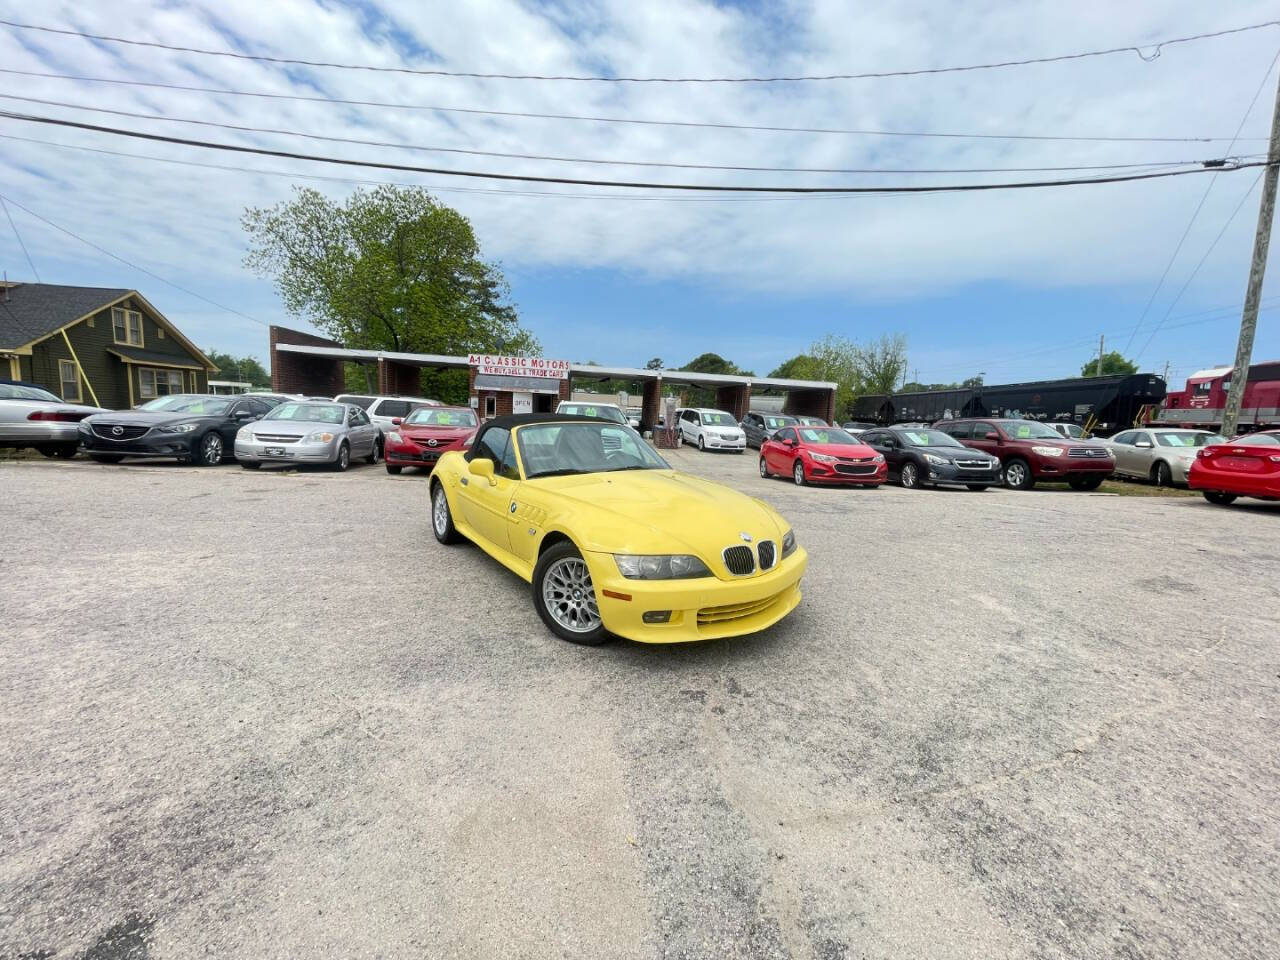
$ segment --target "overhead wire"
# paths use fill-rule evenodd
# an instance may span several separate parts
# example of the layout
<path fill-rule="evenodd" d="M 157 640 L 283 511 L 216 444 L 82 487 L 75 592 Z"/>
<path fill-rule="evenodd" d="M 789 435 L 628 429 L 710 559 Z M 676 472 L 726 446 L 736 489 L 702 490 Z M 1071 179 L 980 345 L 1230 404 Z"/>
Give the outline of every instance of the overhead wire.
<path fill-rule="evenodd" d="M 0 200 L 11 204 L 34 218 L 109 257 L 162 283 L 219 309 L 266 327 L 271 326 L 264 321 L 213 300 L 199 293 L 174 282 L 142 266 L 116 254 L 81 236 L 69 229 L 39 214 L 10 197 L 0 195 Z"/>
<path fill-rule="evenodd" d="M 1280 25 L 1280 20 L 1270 20 L 1243 26 L 1149 42 L 1059 55 L 1031 57 L 957 66 L 811 75 L 723 77 L 654 77 L 587 75 L 554 75 L 448 70 L 437 68 L 416 68 L 320 61 L 225 50 L 216 50 L 121 37 L 0 19 L 0 24 L 15 29 L 82 38 L 96 41 L 200 55 L 286 65 L 424 76 L 481 79 L 626 83 L 715 84 L 746 83 L 754 84 L 877 79 L 935 75 L 1054 63 L 1132 53 L 1145 62 L 1157 60 L 1165 47 L 1235 35 Z"/>
<path fill-rule="evenodd" d="M 0 68 L 0 74 L 201 93 L 230 96 L 349 106 L 369 107 L 512 118 L 565 120 L 569 121 L 742 131 L 917 138 L 974 139 L 1016 141 L 1131 143 L 1208 143 L 1232 139 L 1237 143 L 1240 139 L 1264 141 L 1268 138 L 1234 138 L 1211 136 L 1182 137 L 1160 136 L 1060 135 L 1019 133 L 910 131 L 852 128 L 790 126 L 551 113 L 510 111 L 386 101 L 349 99 L 323 96 L 252 91 L 128 79 L 84 76 L 7 68 Z"/>
<path fill-rule="evenodd" d="M 1066 172 L 1177 167 L 1203 163 L 1203 160 L 1167 160 L 1138 163 L 1015 167 L 935 168 L 893 169 L 882 168 L 789 167 L 588 158 L 402 143 L 391 141 L 344 137 L 278 128 L 263 127 L 92 106 L 76 103 L 0 93 L 0 99 L 10 100 L 124 117 L 207 127 L 250 133 L 261 133 L 307 139 L 321 142 L 435 153 L 593 165 L 748 172 L 886 175 Z"/>
<path fill-rule="evenodd" d="M 385 169 L 479 179 L 637 189 L 657 189 L 683 191 L 777 194 L 909 194 L 976 192 L 1109 184 L 1178 177 L 1213 171 L 1249 169 L 1267 165 L 1265 161 L 1252 161 L 1207 167 L 1120 174 L 1097 177 L 987 183 L 879 186 L 765 186 L 726 184 L 701 184 L 606 180 L 451 169 L 309 154 L 172 136 L 93 124 L 59 118 L 0 111 L 0 117 L 26 122 L 85 130 L 117 136 L 217 150 L 358 167 Z"/>
<path fill-rule="evenodd" d="M 6 216 L 16 239 L 35 277 L 37 282 L 41 282 L 39 273 L 18 229 L 6 202 L 3 197 L 0 197 L 0 207 L 3 207 Z"/>
<path fill-rule="evenodd" d="M 1155 286 L 1139 318 L 1137 326 L 1126 342 L 1122 353 L 1127 352 L 1161 290 L 1208 198 L 1219 178 L 1215 176 L 1210 179 Z M 1280 49 L 1278 49 L 1247 107 L 1225 152 L 1230 152 L 1243 128 L 1270 76 L 1280 58 Z M 1155 330 L 1159 329 L 1158 323 Z"/>

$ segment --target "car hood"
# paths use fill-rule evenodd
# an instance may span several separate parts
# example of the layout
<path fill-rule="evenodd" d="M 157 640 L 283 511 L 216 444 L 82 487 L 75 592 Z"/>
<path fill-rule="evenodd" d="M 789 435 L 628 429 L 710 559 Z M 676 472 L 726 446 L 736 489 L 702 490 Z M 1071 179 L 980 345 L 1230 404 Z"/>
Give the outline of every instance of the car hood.
<path fill-rule="evenodd" d="M 222 419 L 223 415 L 219 414 L 215 415 L 186 412 L 155 411 L 123 410 L 97 414 L 86 419 L 93 422 L 102 422 L 116 424 L 148 426 L 202 419 Z"/>
<path fill-rule="evenodd" d="M 419 424 L 408 425 L 402 423 L 394 428 L 403 435 L 411 438 L 462 439 L 479 429 L 476 425 L 464 426 L 454 426 Z"/>
<path fill-rule="evenodd" d="M 876 456 L 877 452 L 866 444 L 804 443 L 803 449 L 828 455 L 842 457 L 864 459 Z"/>
<path fill-rule="evenodd" d="M 765 538 L 779 543 L 789 524 L 766 503 L 709 481 L 673 470 L 641 470 L 536 479 L 526 482 L 550 492 L 563 508 L 566 530 L 588 550 L 617 553 L 693 553 L 710 563 L 718 563 L 724 548 L 749 542 L 741 535 L 748 534 L 753 544 Z"/>
<path fill-rule="evenodd" d="M 344 433 L 347 429 L 346 425 L 322 421 L 286 420 L 273 420 L 261 419 L 256 421 L 251 421 L 244 425 L 251 428 L 254 433 L 283 436 L 295 436 L 302 437 L 314 432 L 323 431 L 334 433 Z"/>

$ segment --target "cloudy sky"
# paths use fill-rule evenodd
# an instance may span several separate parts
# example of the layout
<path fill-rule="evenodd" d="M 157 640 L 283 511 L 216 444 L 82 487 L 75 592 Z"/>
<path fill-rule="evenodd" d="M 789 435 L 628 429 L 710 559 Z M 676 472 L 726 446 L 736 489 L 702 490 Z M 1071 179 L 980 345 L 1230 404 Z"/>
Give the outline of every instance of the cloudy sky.
<path fill-rule="evenodd" d="M 1074 375 L 1104 333 L 1109 344 L 1174 379 L 1232 357 L 1257 211 L 1257 170 L 1051 190 L 852 197 L 727 197 L 512 183 L 378 171 L 206 151 L 0 118 L 0 190 L 43 281 L 138 288 L 202 345 L 266 358 L 266 322 L 305 326 L 284 312 L 269 283 L 243 268 L 242 210 L 284 200 L 300 184 L 343 198 L 362 180 L 425 184 L 471 219 L 488 257 L 502 261 L 522 318 L 551 356 L 637 366 L 656 354 L 673 366 L 710 349 L 763 373 L 829 331 L 860 340 L 895 331 L 907 335 L 913 376 L 943 382 L 985 372 L 989 382 Z M 898 78 L 764 84 L 673 84 L 477 79 L 283 65 L 125 45 L 0 26 L 0 65 L 4 70 L 279 94 L 268 98 L 2 73 L 3 109 L 176 136 L 460 170 L 665 182 L 858 186 L 999 181 L 1077 176 L 1007 169 L 1178 163 L 1263 153 L 1275 93 L 1280 27 L 1168 47 L 1148 63 L 1133 53 L 994 70 Z M 1115 2 L 707 3 L 694 0 L 405 3 L 220 0 L 216 3 L 50 2 L 37 5 L 0 0 L 3 19 L 173 45 L 315 61 L 492 73 L 728 77 L 894 71 L 1069 54 L 1232 28 L 1276 18 L 1276 4 L 1260 0 Z M 501 116 L 441 108 L 757 126 L 1081 138 L 1054 140 L 769 131 Z M 35 279 L 8 221 L 0 220 L 0 260 L 10 279 Z M 177 123 L 175 117 L 394 144 L 371 146 Z M 1254 359 L 1280 358 L 1276 310 L 1262 313 Z M 613 165 L 442 153 L 442 148 L 628 162 Z M 219 309 L 52 228 L 35 213 L 102 249 L 228 308 Z M 795 172 L 799 168 L 917 171 L 997 168 L 994 174 Z M 645 166 L 636 163 L 785 168 L 764 172 Z M 1106 142 L 1106 137 L 1219 138 L 1213 142 Z M 334 105 L 332 98 L 412 107 Z"/>

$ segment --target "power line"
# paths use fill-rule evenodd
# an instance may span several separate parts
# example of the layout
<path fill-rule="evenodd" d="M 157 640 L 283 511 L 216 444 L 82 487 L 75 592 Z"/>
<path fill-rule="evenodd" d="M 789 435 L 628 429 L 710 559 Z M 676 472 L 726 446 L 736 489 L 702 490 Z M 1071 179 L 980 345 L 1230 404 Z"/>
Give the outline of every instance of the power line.
<path fill-rule="evenodd" d="M 460 155 L 597 165 L 746 172 L 899 175 L 1052 172 L 1161 168 L 1202 164 L 1203 160 L 1156 161 L 1140 163 L 989 168 L 918 168 L 912 169 L 787 167 L 606 159 L 494 151 L 401 143 L 390 141 L 343 137 L 277 128 L 261 127 L 130 111 L 0 93 L 0 99 L 5 99 L 131 118 L 177 123 L 252 133 L 262 133 L 302 138 L 322 142 Z"/>
<path fill-rule="evenodd" d="M 1127 352 L 1165 282 L 1217 180 L 1216 176 L 1210 179 L 1157 283 L 1140 316 L 1137 326 L 1126 342 L 1123 353 Z M 1271 73 L 1280 57 L 1279 49 L 1264 75 L 1236 129 L 1235 135 L 1227 147 L 1227 153 L 1233 147 Z"/>
<path fill-rule="evenodd" d="M 0 68 L 0 73 L 21 76 L 172 90 L 220 95 L 327 104 L 425 111 L 514 118 L 563 120 L 588 122 L 785 133 L 853 135 L 910 138 L 936 138 L 1063 142 L 1208 143 L 1229 139 L 1215 136 L 1181 137 L 1100 136 L 903 131 L 873 129 L 781 126 L 548 113 L 493 110 L 370 100 L 364 100 L 240 90 L 137 80 L 83 76 Z M 1238 143 L 1240 139 L 1264 141 L 1268 138 L 1232 138 Z"/>
<path fill-rule="evenodd" d="M 796 82 L 875 79 L 932 75 L 1071 61 L 1132 52 L 1146 63 L 1158 59 L 1164 47 L 1233 35 L 1280 25 L 1280 20 L 1272 20 L 1244 26 L 1168 39 L 1145 44 L 1134 44 L 1075 53 L 959 66 L 821 75 L 731 77 L 631 77 L 625 76 L 513 74 L 352 64 L 279 57 L 224 50 L 214 50 L 111 36 L 0 19 L 0 24 L 19 29 L 134 46 L 276 64 L 427 76 L 484 79 L 629 83 L 704 83 L 711 84 Z"/>
<path fill-rule="evenodd" d="M 47 218 L 42 216 L 29 208 L 10 198 L 0 195 L 0 201 L 6 201 L 36 219 L 109 257 L 188 295 L 229 313 L 236 315 L 265 327 L 270 326 L 266 322 L 212 300 L 111 252 Z"/>
<path fill-rule="evenodd" d="M 1216 161 L 1212 167 L 1110 175 L 1103 177 L 970 184 L 867 186 L 765 186 L 619 181 L 447 169 L 308 154 L 170 136 L 98 125 L 63 119 L 0 111 L 0 117 L 28 122 L 80 129 L 120 136 L 218 150 L 350 166 L 483 179 L 637 189 L 659 189 L 685 191 L 786 194 L 895 194 L 969 192 L 1090 185 L 1148 180 L 1227 170 L 1239 170 L 1266 166 L 1266 161 L 1230 163 Z"/>
<path fill-rule="evenodd" d="M 3 197 L 0 197 L 0 207 L 3 207 L 4 211 L 19 245 L 38 283 L 42 281 L 27 248 L 8 208 L 8 206 Z"/>
<path fill-rule="evenodd" d="M 1166 309 L 1164 316 L 1155 325 L 1141 348 L 1135 355 L 1135 360 L 1141 357 L 1158 333 L 1172 310 L 1178 303 L 1213 251 L 1226 233 L 1228 229 L 1262 179 L 1261 171 L 1244 194 L 1214 239 L 1204 253 Z"/>

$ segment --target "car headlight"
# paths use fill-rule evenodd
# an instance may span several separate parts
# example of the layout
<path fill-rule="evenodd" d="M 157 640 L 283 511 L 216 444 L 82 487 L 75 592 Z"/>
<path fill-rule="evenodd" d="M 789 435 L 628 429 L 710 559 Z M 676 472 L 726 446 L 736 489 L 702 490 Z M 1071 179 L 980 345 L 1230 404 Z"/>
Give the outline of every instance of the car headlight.
<path fill-rule="evenodd" d="M 1064 454 L 1062 448 L 1041 446 L 1033 446 L 1032 451 L 1039 455 L 1049 457 L 1060 457 Z"/>
<path fill-rule="evenodd" d="M 876 454 L 871 460 L 871 462 L 876 464 L 883 463 L 885 459 L 882 454 Z"/>
<path fill-rule="evenodd" d="M 833 463 L 838 461 L 838 457 L 815 452 L 810 452 L 810 457 L 814 460 L 827 463 Z"/>
<path fill-rule="evenodd" d="M 387 433 L 386 439 L 397 444 L 402 442 L 402 438 L 400 433 L 394 430 Z"/>
<path fill-rule="evenodd" d="M 158 432 L 162 433 L 175 434 L 189 433 L 197 429 L 198 424 L 194 423 L 181 423 L 177 424 L 167 425 L 159 427 Z"/>
<path fill-rule="evenodd" d="M 306 435 L 305 442 L 317 442 L 326 443 L 331 442 L 334 438 L 334 433 L 319 431 Z"/>
<path fill-rule="evenodd" d="M 784 535 L 782 539 L 782 546 L 781 557 L 784 559 L 795 551 L 797 545 L 794 531 L 789 529 Z"/>
<path fill-rule="evenodd" d="M 241 440 L 248 441 L 252 439 L 252 431 L 249 426 L 245 426 L 238 431 L 236 437 L 237 440 Z"/>
<path fill-rule="evenodd" d="M 614 558 L 621 574 L 628 579 L 655 580 L 688 579 L 712 576 L 711 572 L 699 558 L 689 555 L 631 555 L 615 554 Z"/>
<path fill-rule="evenodd" d="M 927 463 L 937 465 L 950 465 L 951 461 L 947 458 L 928 453 L 922 454 Z"/>

